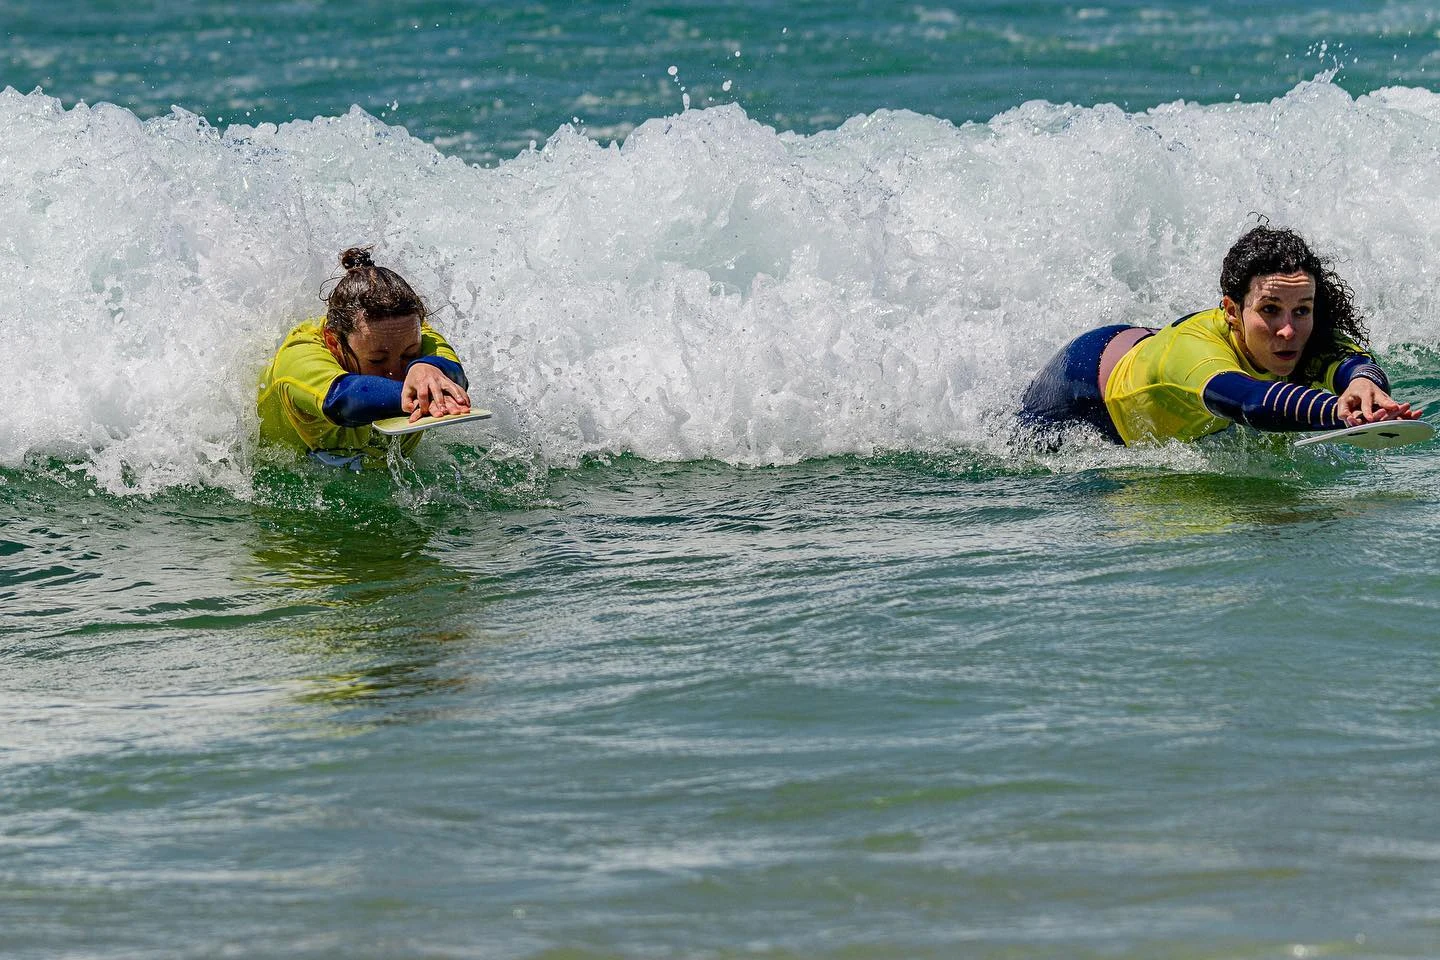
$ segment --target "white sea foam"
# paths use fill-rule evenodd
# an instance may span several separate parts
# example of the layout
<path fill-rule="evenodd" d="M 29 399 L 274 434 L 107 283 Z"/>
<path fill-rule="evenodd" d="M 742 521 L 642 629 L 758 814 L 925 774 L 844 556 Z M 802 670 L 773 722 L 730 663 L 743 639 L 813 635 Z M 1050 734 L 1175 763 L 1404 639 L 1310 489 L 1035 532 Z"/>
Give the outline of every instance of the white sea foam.
<path fill-rule="evenodd" d="M 1215 303 L 1219 258 L 1257 211 L 1299 229 L 1336 257 L 1371 317 L 1377 347 L 1440 341 L 1440 324 L 1427 309 L 1440 292 L 1440 226 L 1432 198 L 1440 193 L 1440 94 L 1396 87 L 1354 99 L 1323 76 L 1268 104 L 1167 105 L 1142 113 L 1031 102 L 984 123 L 961 126 L 903 111 L 880 111 L 811 137 L 774 132 L 730 105 L 647 121 L 619 144 L 597 142 L 569 125 L 540 147 L 490 169 L 467 165 L 357 109 L 342 117 L 218 130 L 182 110 L 145 122 L 113 105 L 66 109 L 44 94 L 0 93 L 0 361 L 8 376 L 9 415 L 0 421 L 0 465 L 53 457 L 79 465 L 109 490 L 143 492 L 191 482 L 245 488 L 254 444 L 254 376 L 293 322 L 322 311 L 317 295 L 343 247 L 368 242 L 424 294 L 466 363 L 477 401 L 500 412 L 494 431 L 543 464 L 565 465 L 590 452 L 763 464 L 843 453 L 988 445 L 1026 379 L 1063 340 L 1103 322 L 1156 322 Z"/>

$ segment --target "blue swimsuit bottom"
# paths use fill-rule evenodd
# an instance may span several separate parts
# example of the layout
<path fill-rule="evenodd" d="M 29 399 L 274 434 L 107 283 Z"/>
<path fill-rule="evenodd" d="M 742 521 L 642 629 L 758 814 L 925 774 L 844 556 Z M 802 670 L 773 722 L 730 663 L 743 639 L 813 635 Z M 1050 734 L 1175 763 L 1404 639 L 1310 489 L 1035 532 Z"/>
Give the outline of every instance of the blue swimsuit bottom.
<path fill-rule="evenodd" d="M 1095 427 L 1104 437 L 1118 444 L 1124 444 L 1106 408 L 1098 382 L 1099 367 L 1103 351 L 1116 336 L 1128 330 L 1144 328 L 1121 324 L 1102 327 L 1082 334 L 1059 351 L 1034 378 L 1024 393 L 1019 418 L 1022 425 L 1046 435 L 1078 421 Z"/>

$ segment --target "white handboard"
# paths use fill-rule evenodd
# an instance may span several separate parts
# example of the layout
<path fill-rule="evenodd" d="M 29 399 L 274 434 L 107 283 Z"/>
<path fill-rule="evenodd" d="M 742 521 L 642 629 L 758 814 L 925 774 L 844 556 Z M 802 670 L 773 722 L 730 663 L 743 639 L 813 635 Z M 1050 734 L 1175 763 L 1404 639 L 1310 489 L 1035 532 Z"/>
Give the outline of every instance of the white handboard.
<path fill-rule="evenodd" d="M 1435 437 L 1435 429 L 1428 423 L 1418 420 L 1391 420 L 1364 424 L 1307 436 L 1294 442 L 1296 448 L 1321 443 L 1339 443 L 1371 450 L 1385 449 L 1427 441 Z"/>

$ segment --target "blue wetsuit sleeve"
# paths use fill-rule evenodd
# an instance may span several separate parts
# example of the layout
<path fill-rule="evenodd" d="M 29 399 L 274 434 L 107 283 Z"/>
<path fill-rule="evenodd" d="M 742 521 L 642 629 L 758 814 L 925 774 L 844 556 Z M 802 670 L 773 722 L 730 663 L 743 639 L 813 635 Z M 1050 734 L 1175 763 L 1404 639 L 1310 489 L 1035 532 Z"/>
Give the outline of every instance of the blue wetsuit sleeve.
<path fill-rule="evenodd" d="M 1388 394 L 1391 390 L 1387 376 L 1373 358 L 1366 354 L 1351 354 L 1338 365 L 1334 377 L 1334 384 L 1338 392 L 1343 392 L 1356 377 L 1367 379 L 1372 381 Z"/>
<path fill-rule="evenodd" d="M 347 373 L 337 378 L 332 384 L 322 405 L 322 413 L 330 421 L 344 427 L 362 426 L 380 419 L 404 415 L 401 406 L 403 383 L 380 376 Z M 426 355 L 410 363 L 428 363 L 437 367 L 448 378 L 462 387 L 468 389 L 468 382 L 460 364 L 442 357 Z"/>
<path fill-rule="evenodd" d="M 1296 431 L 1336 429 L 1346 426 L 1337 416 L 1338 396 L 1326 391 L 1281 381 L 1274 382 L 1257 380 L 1238 372 L 1231 371 L 1215 375 L 1206 383 L 1203 393 L 1204 404 L 1213 414 L 1265 431 Z"/>
<path fill-rule="evenodd" d="M 416 363 L 425 363 L 435 366 L 449 379 L 461 387 L 468 390 L 468 381 L 462 367 L 459 363 L 437 355 L 429 355 L 418 358 L 407 365 L 407 370 Z"/>
<path fill-rule="evenodd" d="M 333 382 L 322 405 L 322 413 L 330 421 L 344 427 L 356 427 L 368 424 L 376 420 L 404 415 L 401 407 L 402 383 L 379 376 L 356 374 L 344 374 Z"/>

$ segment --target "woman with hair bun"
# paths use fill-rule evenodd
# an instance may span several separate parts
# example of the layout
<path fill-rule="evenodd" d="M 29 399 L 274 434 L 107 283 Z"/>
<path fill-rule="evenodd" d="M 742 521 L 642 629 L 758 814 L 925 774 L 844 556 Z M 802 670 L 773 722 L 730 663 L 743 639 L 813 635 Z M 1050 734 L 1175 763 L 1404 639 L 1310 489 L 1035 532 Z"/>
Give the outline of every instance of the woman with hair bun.
<path fill-rule="evenodd" d="M 1240 423 L 1264 431 L 1321 431 L 1393 419 L 1418 419 L 1423 412 L 1390 398 L 1388 378 L 1368 351 L 1364 321 L 1355 311 L 1349 286 L 1294 231 L 1261 225 L 1242 235 L 1225 256 L 1220 279 L 1222 306 L 1187 315 L 1160 329 L 1115 324 L 1088 332 L 1064 347 L 1031 382 L 1022 399 L 1021 423 L 1051 438 L 1058 427 L 1086 423 L 1114 442 L 1128 444 L 1174 440 L 1191 441 Z"/>
<path fill-rule="evenodd" d="M 289 332 L 260 378 L 258 403 L 262 440 L 296 447 L 325 462 L 357 467 L 364 457 L 384 457 L 385 443 L 370 430 L 373 421 L 408 414 L 412 421 L 425 416 L 442 416 L 469 412 L 468 382 L 454 349 L 428 324 L 425 304 L 404 279 L 390 269 L 374 265 L 368 248 L 349 248 L 340 257 L 345 274 L 326 298 L 326 316 L 304 321 Z M 421 438 L 419 433 L 403 436 L 402 451 L 408 453 Z"/>

